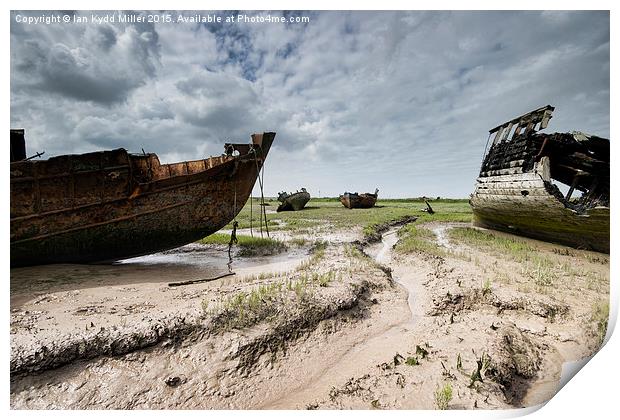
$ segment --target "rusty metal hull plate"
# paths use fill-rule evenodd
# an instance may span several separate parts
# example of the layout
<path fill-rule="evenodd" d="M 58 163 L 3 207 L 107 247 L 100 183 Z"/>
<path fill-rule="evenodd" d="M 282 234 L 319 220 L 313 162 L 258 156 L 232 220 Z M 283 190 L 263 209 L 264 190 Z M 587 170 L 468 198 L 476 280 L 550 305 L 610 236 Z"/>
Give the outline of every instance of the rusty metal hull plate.
<path fill-rule="evenodd" d="M 252 136 L 257 152 L 238 156 L 224 156 L 197 161 L 165 165 L 160 165 L 156 155 L 134 156 L 120 150 L 54 158 L 47 161 L 18 162 L 11 164 L 11 266 L 18 266 L 55 263 L 108 261 L 153 253 L 177 247 L 200 239 L 219 230 L 231 221 L 246 203 L 276 133 L 265 133 Z"/>
<path fill-rule="evenodd" d="M 277 210 L 278 212 L 285 211 L 297 211 L 302 210 L 311 198 L 309 193 L 305 192 L 297 192 L 286 197 L 282 203 L 278 206 Z"/>
<path fill-rule="evenodd" d="M 370 208 L 375 206 L 377 199 L 377 195 L 368 193 L 366 194 L 356 194 L 346 193 L 342 195 L 341 194 L 340 199 L 341 203 L 346 207 L 350 209 L 357 208 Z"/>

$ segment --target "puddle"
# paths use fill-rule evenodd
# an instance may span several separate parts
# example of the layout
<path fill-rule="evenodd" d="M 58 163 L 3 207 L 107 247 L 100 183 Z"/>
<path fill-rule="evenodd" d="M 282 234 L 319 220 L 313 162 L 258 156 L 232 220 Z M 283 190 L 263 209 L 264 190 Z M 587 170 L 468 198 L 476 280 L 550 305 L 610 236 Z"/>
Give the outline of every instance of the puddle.
<path fill-rule="evenodd" d="M 436 225 L 428 225 L 428 228 L 435 234 L 437 243 L 440 246 L 451 250 L 455 248 L 450 242 L 447 235 L 446 231 L 456 226 L 449 224 L 438 224 Z"/>
<path fill-rule="evenodd" d="M 89 295 L 98 295 L 104 293 L 113 293 L 109 290 L 131 286 L 146 294 L 158 294 L 157 290 L 168 283 L 217 277 L 228 272 L 228 259 L 227 246 L 210 246 L 194 243 L 174 249 L 149 255 L 122 260 L 109 264 L 58 264 L 16 268 L 11 270 L 11 308 L 18 308 L 44 294 L 81 290 L 89 290 Z M 245 258 L 233 257 L 232 268 L 236 275 L 226 279 L 229 281 L 263 273 L 286 272 L 294 269 L 308 258 L 308 247 L 290 247 L 287 252 L 273 256 Z M 217 286 L 219 282 L 214 282 L 211 286 Z"/>

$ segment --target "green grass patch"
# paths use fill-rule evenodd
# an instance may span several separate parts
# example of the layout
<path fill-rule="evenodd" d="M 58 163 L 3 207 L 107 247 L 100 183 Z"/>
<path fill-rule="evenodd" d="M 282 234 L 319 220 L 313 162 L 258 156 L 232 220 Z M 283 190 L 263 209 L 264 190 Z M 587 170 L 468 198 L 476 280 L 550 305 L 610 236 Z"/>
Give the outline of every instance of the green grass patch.
<path fill-rule="evenodd" d="M 417 358 L 412 356 L 406 357 L 405 364 L 409 366 L 414 366 L 419 365 L 419 362 Z"/>
<path fill-rule="evenodd" d="M 288 242 L 293 245 L 297 247 L 302 247 L 307 244 L 308 241 L 304 238 L 293 238 L 288 241 Z"/>
<path fill-rule="evenodd" d="M 453 390 L 451 384 L 448 382 L 443 385 L 442 387 L 438 386 L 434 394 L 435 398 L 435 404 L 439 410 L 446 410 L 453 397 Z"/>
<path fill-rule="evenodd" d="M 596 332 L 599 346 L 603 344 L 607 330 L 609 317 L 609 300 L 605 300 L 595 304 L 593 308 L 593 312 L 591 316 L 591 321 L 596 323 Z"/>
<path fill-rule="evenodd" d="M 416 224 L 409 224 L 398 231 L 399 239 L 395 248 L 397 252 L 404 253 L 417 253 L 415 252 L 437 255 L 444 255 L 445 251 L 435 242 L 435 234 L 430 230 Z"/>
<path fill-rule="evenodd" d="M 238 293 L 230 297 L 222 303 L 217 313 L 220 326 L 222 329 L 241 328 L 247 327 L 253 325 L 262 320 L 269 320 L 278 314 L 279 303 L 282 299 L 282 293 L 283 287 L 282 283 L 273 283 L 266 285 L 262 285 L 248 292 L 244 291 Z M 205 312 L 210 312 L 208 306 L 207 301 L 203 301 L 202 305 Z"/>
<path fill-rule="evenodd" d="M 467 227 L 456 227 L 448 231 L 450 239 L 462 242 L 479 247 L 487 248 L 491 248 L 510 255 L 519 260 L 529 260 L 532 253 L 537 252 L 535 248 L 531 246 L 524 241 L 512 238 L 497 235 L 491 232 Z"/>
<path fill-rule="evenodd" d="M 320 240 L 316 240 L 310 248 L 310 253 L 311 255 L 309 259 L 301 263 L 297 268 L 298 271 L 303 271 L 308 269 L 314 266 L 324 258 L 326 248 L 330 244 L 326 241 Z"/>
<path fill-rule="evenodd" d="M 338 276 L 337 272 L 333 270 L 329 270 L 329 271 L 322 273 L 316 271 L 310 274 L 303 272 L 298 283 L 305 285 L 312 284 L 318 285 L 320 287 L 327 287 L 331 283 L 336 280 L 337 280 Z"/>
<path fill-rule="evenodd" d="M 278 254 L 286 250 L 287 246 L 284 242 L 270 238 L 265 237 L 242 235 L 237 235 L 237 237 L 239 250 L 237 255 L 242 257 L 265 256 Z M 202 244 L 209 244 L 228 245 L 230 238 L 230 234 L 216 233 L 204 238 L 198 242 Z"/>
<path fill-rule="evenodd" d="M 379 199 L 375 207 L 368 209 L 347 209 L 339 202 L 338 198 L 312 198 L 304 210 L 267 214 L 270 230 L 277 230 L 298 231 L 320 226 L 328 225 L 336 229 L 342 229 L 354 227 L 361 227 L 370 232 L 378 225 L 408 216 L 418 216 L 420 222 L 440 221 L 471 222 L 472 218 L 472 212 L 467 199 L 445 199 L 429 201 L 435 212 L 431 215 L 420 210 L 426 207 L 424 201 L 419 199 Z M 250 208 L 249 200 L 236 218 L 239 223 L 239 228 L 250 228 Z M 258 200 L 254 198 L 253 207 L 253 226 L 255 230 L 259 225 L 259 206 Z M 273 209 L 277 208 L 277 202 L 269 200 L 267 209 Z M 279 224 L 276 220 L 280 220 L 284 223 Z M 229 229 L 233 226 L 229 225 Z"/>
<path fill-rule="evenodd" d="M 296 304 L 306 305 L 317 287 L 326 287 L 333 281 L 337 280 L 339 276 L 337 271 L 331 270 L 324 273 L 303 274 L 295 277 L 290 277 L 267 284 L 263 284 L 248 291 L 241 291 L 210 307 L 208 300 L 202 301 L 203 312 L 214 315 L 214 322 L 218 330 L 243 329 L 257 324 L 264 321 L 268 322 L 284 316 L 283 308 Z"/>

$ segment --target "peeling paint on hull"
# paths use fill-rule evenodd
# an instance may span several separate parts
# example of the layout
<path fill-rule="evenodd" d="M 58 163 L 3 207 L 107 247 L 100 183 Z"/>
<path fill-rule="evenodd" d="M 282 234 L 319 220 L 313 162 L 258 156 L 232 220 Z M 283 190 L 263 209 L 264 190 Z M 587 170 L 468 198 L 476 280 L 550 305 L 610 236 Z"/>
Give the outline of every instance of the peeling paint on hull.
<path fill-rule="evenodd" d="M 555 242 L 579 248 L 609 253 L 610 228 L 609 221 L 609 207 L 596 207 L 588 210 L 583 214 L 579 214 L 575 211 L 566 207 L 552 195 L 546 192 L 542 178 L 536 174 L 524 174 L 520 177 L 514 177 L 512 188 L 507 188 L 507 180 L 493 182 L 493 177 L 485 179 L 484 183 L 479 182 L 470 200 L 474 218 L 474 225 L 521 235 L 545 241 Z M 528 195 L 522 195 L 523 187 L 523 176 L 529 176 Z M 502 189 L 491 185 L 503 183 Z"/>
<path fill-rule="evenodd" d="M 339 197 L 341 203 L 346 207 L 350 209 L 357 208 L 370 208 L 375 206 L 378 196 L 378 189 L 374 194 L 370 193 L 365 193 L 361 194 L 344 192 L 344 194 Z"/>
<path fill-rule="evenodd" d="M 609 207 L 609 140 L 576 132 L 568 133 L 536 134 L 536 125 L 545 129 L 554 108 L 547 105 L 490 130 L 490 135 L 496 135 L 485 155 L 475 189 L 470 199 L 475 225 L 575 247 L 609 253 L 610 230 Z M 571 187 L 565 197 L 553 181 L 558 181 Z M 570 199 L 574 191 L 581 191 L 581 197 Z"/>
<path fill-rule="evenodd" d="M 276 212 L 287 211 L 297 211 L 302 210 L 310 199 L 310 194 L 304 190 L 291 194 L 281 193 L 281 196 L 278 201 L 282 201 L 278 207 Z"/>
<path fill-rule="evenodd" d="M 11 163 L 11 266 L 20 266 L 55 263 L 109 261 L 147 254 L 173 248 L 198 240 L 221 229 L 237 215 L 247 201 L 276 133 L 253 134 L 251 145 L 226 145 L 228 154 L 202 160 L 161 165 L 155 154 L 130 155 L 124 149 L 69 156 L 61 156 L 44 161 L 23 161 Z"/>

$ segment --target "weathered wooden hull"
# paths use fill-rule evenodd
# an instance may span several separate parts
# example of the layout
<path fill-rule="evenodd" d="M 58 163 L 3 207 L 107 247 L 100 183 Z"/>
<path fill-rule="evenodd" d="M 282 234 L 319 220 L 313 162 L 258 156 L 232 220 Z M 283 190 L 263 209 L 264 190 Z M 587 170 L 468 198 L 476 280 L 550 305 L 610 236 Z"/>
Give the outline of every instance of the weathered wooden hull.
<path fill-rule="evenodd" d="M 536 133 L 537 128 L 546 128 L 554 108 L 548 105 L 516 118 L 490 130 L 490 135 L 496 134 L 484 158 L 474 192 L 470 200 L 473 212 L 475 225 L 514 233 L 542 240 L 608 253 L 610 236 L 609 197 L 610 176 L 609 171 L 609 140 L 576 132 L 545 134 Z M 571 187 L 565 195 L 561 192 L 555 181 Z M 575 191 L 581 191 L 581 197 L 570 198 Z"/>
<path fill-rule="evenodd" d="M 311 198 L 309 192 L 297 192 L 292 194 L 285 198 L 283 202 L 278 206 L 277 210 L 278 212 L 285 211 L 297 211 L 302 210 Z"/>
<path fill-rule="evenodd" d="M 18 266 L 54 263 L 108 261 L 143 255 L 177 247 L 200 239 L 221 229 L 235 217 L 247 201 L 276 133 L 266 133 L 253 136 L 256 153 L 242 147 L 243 153 L 238 156 L 227 155 L 196 161 L 161 166 L 156 155 L 130 155 L 124 150 L 90 153 L 86 155 L 64 156 L 43 161 L 16 162 L 11 164 L 11 266 Z"/>
<path fill-rule="evenodd" d="M 523 173 L 521 174 L 492 176 L 479 179 L 470 201 L 474 217 L 474 225 L 487 228 L 509 232 L 541 240 L 559 243 L 579 248 L 609 253 L 610 232 L 609 207 L 594 207 L 581 214 L 567 207 L 546 190 L 544 181 L 538 173 Z M 522 191 L 528 191 L 526 196 Z"/>
<path fill-rule="evenodd" d="M 377 199 L 377 195 L 368 193 L 369 194 L 354 194 L 346 193 L 342 195 L 341 194 L 340 199 L 341 203 L 346 207 L 350 209 L 357 208 L 370 208 L 375 206 Z"/>

